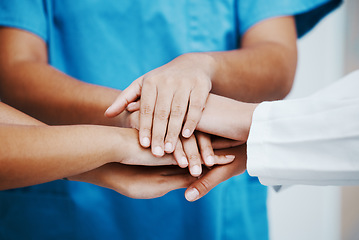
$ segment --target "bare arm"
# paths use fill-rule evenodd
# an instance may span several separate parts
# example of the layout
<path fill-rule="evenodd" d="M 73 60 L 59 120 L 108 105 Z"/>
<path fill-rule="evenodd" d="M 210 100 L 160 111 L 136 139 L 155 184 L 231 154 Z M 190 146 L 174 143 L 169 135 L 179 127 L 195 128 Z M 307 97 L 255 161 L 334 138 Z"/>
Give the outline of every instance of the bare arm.
<path fill-rule="evenodd" d="M 35 35 L 25 31 L 11 28 L 0 28 L 0 96 L 2 101 L 9 104 L 26 113 L 49 124 L 95 124 L 124 126 L 124 122 L 122 116 L 112 119 L 105 118 L 103 114 L 108 106 L 112 103 L 120 91 L 85 83 L 75 79 L 55 69 L 48 64 L 46 43 L 42 39 Z"/>
<path fill-rule="evenodd" d="M 151 153 L 147 150 L 142 149 L 137 142 L 138 135 L 136 130 L 111 127 L 87 125 L 67 126 L 57 126 L 49 127 L 42 123 L 0 102 L 0 189 L 5 189 L 26 186 L 41 183 L 79 174 L 102 166 L 107 163 L 113 162 L 129 164 L 152 165 L 161 165 L 176 164 L 175 160 L 169 155 L 160 159 L 153 157 Z"/>
<path fill-rule="evenodd" d="M 252 116 L 254 111 L 258 104 L 241 102 L 228 98 L 213 94 L 210 94 L 208 98 L 206 107 L 203 112 L 201 120 L 197 126 L 197 130 L 211 134 L 239 141 L 243 143 L 247 141 L 248 136 L 250 127 L 252 122 Z"/>
<path fill-rule="evenodd" d="M 293 17 L 281 17 L 263 21 L 254 26 L 245 33 L 241 41 L 241 48 L 233 51 L 207 53 L 215 59 L 215 71 L 212 80 L 213 86 L 212 93 L 242 101 L 249 102 L 260 102 L 266 100 L 274 100 L 284 98 L 290 91 L 294 78 L 296 68 L 297 54 L 295 22 Z"/>
<path fill-rule="evenodd" d="M 128 88 L 122 92 L 114 103 L 106 112 L 107 116 L 112 117 L 123 111 L 129 103 L 134 101 L 141 96 L 140 117 L 140 142 L 143 147 L 152 147 L 153 154 L 160 155 L 165 152 L 170 153 L 174 150 L 180 131 L 184 137 L 190 137 L 200 120 L 209 92 L 211 92 L 238 100 L 252 102 L 260 102 L 264 100 L 280 99 L 287 95 L 293 83 L 296 66 L 296 31 L 293 17 L 281 17 L 263 21 L 254 26 L 246 32 L 241 41 L 241 49 L 230 51 L 202 53 L 189 53 L 178 57 L 169 63 L 146 74 L 135 81 Z"/>

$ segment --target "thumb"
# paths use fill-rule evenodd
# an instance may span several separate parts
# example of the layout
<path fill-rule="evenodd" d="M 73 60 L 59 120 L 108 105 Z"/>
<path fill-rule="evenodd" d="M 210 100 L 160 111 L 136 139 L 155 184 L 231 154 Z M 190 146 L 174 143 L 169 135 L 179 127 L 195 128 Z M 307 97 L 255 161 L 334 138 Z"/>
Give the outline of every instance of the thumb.
<path fill-rule="evenodd" d="M 127 111 L 132 112 L 134 112 L 140 110 L 140 100 L 137 100 L 139 101 L 129 103 L 127 107 Z"/>
<path fill-rule="evenodd" d="M 212 169 L 208 171 L 208 173 L 203 176 L 196 181 L 188 187 L 185 193 L 185 197 L 189 202 L 195 201 L 206 195 L 207 193 L 220 183 L 230 178 L 230 177 L 226 170 L 228 165 L 224 165 L 226 166 L 219 166 Z"/>
<path fill-rule="evenodd" d="M 106 110 L 105 115 L 107 117 L 114 117 L 116 116 L 125 110 L 128 104 L 135 101 L 140 97 L 141 93 L 142 85 L 141 86 L 142 81 L 142 77 L 141 77 L 137 79 L 124 90 L 119 95 L 109 108 Z"/>

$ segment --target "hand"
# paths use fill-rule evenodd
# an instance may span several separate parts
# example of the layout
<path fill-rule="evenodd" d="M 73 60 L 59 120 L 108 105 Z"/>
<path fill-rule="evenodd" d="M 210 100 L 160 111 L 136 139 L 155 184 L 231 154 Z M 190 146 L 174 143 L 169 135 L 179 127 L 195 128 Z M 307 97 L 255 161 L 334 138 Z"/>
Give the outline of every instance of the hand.
<path fill-rule="evenodd" d="M 217 136 L 213 135 L 212 134 L 211 139 L 213 149 L 223 149 L 235 147 L 239 146 L 243 144 L 243 142 L 238 140 L 234 140 Z"/>
<path fill-rule="evenodd" d="M 181 137 L 181 140 L 177 142 L 176 148 L 173 154 L 177 162 L 180 167 L 189 167 L 189 170 L 192 176 L 197 177 L 201 175 L 202 171 L 202 163 L 204 163 L 207 167 L 211 167 L 216 164 L 221 165 L 227 164 L 233 161 L 235 157 L 234 155 L 215 155 L 213 151 L 210 135 L 204 133 L 198 132 L 194 132 L 196 134 L 187 139 Z"/>
<path fill-rule="evenodd" d="M 151 146 L 153 154 L 157 156 L 161 156 L 166 152 L 171 154 L 174 150 L 182 128 L 182 136 L 186 138 L 190 137 L 195 129 L 201 117 L 207 98 L 212 86 L 211 80 L 214 70 L 214 61 L 212 57 L 203 53 L 192 53 L 180 56 L 167 64 L 148 73 L 134 81 L 128 88 L 123 91 L 112 105 L 108 109 L 105 114 L 109 117 L 113 117 L 125 110 L 126 106 L 141 97 L 140 116 L 140 127 L 139 134 L 140 142 L 143 147 L 147 147 Z"/>
<path fill-rule="evenodd" d="M 246 159 L 247 161 L 246 152 L 246 146 L 245 144 L 238 147 L 229 149 L 221 150 L 216 151 L 216 154 L 221 154 L 228 153 L 233 154 L 236 156 L 235 160 L 231 163 L 226 165 L 220 166 L 216 166 L 203 175 L 203 176 L 188 187 L 185 193 L 185 196 L 188 201 L 195 201 L 206 195 L 209 191 L 220 183 L 236 175 L 238 175 L 244 172 L 246 168 Z"/>
<path fill-rule="evenodd" d="M 173 190 L 187 187 L 197 179 L 193 177 L 186 170 L 176 167 L 155 167 L 133 166 L 129 166 L 116 163 L 109 163 L 91 171 L 70 177 L 69 180 L 86 182 L 114 190 L 125 196 L 138 199 L 146 199 L 160 197 Z"/>
<path fill-rule="evenodd" d="M 117 143 L 120 146 L 115 146 L 115 151 L 116 151 L 114 159 L 116 160 L 116 162 L 128 165 L 138 165 L 153 166 L 174 165 L 178 165 L 172 154 L 167 154 L 160 158 L 153 156 L 150 150 L 145 148 L 141 147 L 138 141 L 138 132 L 136 129 L 124 128 L 118 128 L 118 131 L 120 131 L 119 137 L 121 138 L 121 142 Z"/>
<path fill-rule="evenodd" d="M 188 139 L 181 137 L 177 143 L 173 155 L 177 163 L 181 168 L 185 168 L 188 166 L 191 174 L 196 177 L 202 174 L 202 164 L 204 164 L 208 167 L 211 167 L 216 164 L 222 165 L 223 164 L 228 164 L 234 160 L 234 156 L 218 156 L 214 154 L 211 141 L 211 136 L 207 134 L 199 132 L 195 132 L 195 136 L 193 135 Z M 139 115 L 138 108 L 134 106 L 135 107 L 129 107 L 128 111 L 133 111 L 129 117 L 128 126 L 138 129 L 138 121 Z M 215 142 L 216 145 L 221 145 L 225 144 L 225 148 L 239 145 L 236 141 L 228 140 L 222 140 L 219 144 Z M 139 101 L 135 104 L 139 107 Z"/>
<path fill-rule="evenodd" d="M 177 143 L 175 149 L 173 153 L 175 159 L 178 165 L 182 168 L 189 166 L 190 173 L 194 176 L 198 176 L 202 174 L 202 169 L 201 164 L 205 164 L 207 167 L 211 167 L 217 164 L 221 165 L 223 164 L 227 164 L 233 161 L 234 156 L 219 156 L 215 155 L 213 151 L 212 144 L 217 148 L 227 148 L 244 144 L 241 142 L 235 141 L 214 136 L 209 135 L 198 131 L 196 131 L 194 137 L 193 135 L 188 139 L 181 137 Z M 128 106 L 127 109 L 130 113 L 128 120 L 128 124 L 130 127 L 138 129 L 139 127 L 139 112 L 140 100 Z M 215 141 L 211 143 L 212 139 L 215 139 Z"/>
<path fill-rule="evenodd" d="M 256 108 L 258 104 L 240 102 L 232 99 L 213 94 L 210 94 L 207 101 L 206 106 L 201 119 L 197 127 L 197 130 L 208 133 L 214 135 L 238 141 L 242 143 L 246 142 L 249 134 L 250 126 L 251 126 L 253 113 Z"/>

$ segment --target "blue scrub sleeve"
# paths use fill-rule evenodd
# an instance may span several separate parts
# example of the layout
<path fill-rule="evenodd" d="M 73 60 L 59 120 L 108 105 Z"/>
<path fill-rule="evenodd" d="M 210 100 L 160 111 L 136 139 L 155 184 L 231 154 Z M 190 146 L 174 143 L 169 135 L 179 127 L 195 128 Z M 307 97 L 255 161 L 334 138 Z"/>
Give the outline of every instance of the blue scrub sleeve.
<path fill-rule="evenodd" d="M 42 38 L 46 43 L 47 39 L 47 33 L 46 12 L 45 5 L 43 0 L 0 0 L 0 26 L 12 27 L 17 28 L 28 31 L 37 35 Z"/>
<path fill-rule="evenodd" d="M 238 14 L 239 32 L 241 36 L 249 29 L 256 24 L 266 19 L 282 16 L 295 16 L 298 38 L 302 37 L 314 27 L 319 21 L 333 10 L 341 4 L 342 0 L 270 0 L 272 1 L 264 0 L 252 0 L 248 1 L 240 0 L 238 6 Z"/>

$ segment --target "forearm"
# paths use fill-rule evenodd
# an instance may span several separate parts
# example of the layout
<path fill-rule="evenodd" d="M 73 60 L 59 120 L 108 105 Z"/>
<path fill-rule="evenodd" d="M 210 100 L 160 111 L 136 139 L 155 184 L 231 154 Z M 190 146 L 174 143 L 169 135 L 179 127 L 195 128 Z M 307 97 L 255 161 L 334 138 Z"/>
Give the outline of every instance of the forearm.
<path fill-rule="evenodd" d="M 121 136 L 119 128 L 80 125 L 76 126 L 60 126 L 56 127 L 40 126 L 0 125 L 0 137 L 1 141 L 0 156 L 0 188 L 5 189 L 26 186 L 51 181 L 65 177 L 79 174 L 99 167 L 109 162 L 120 161 L 120 159 L 116 159 L 116 149 L 121 148 Z"/>
<path fill-rule="evenodd" d="M 97 126 L 74 126 L 48 127 L 43 123 L 15 109 L 0 102 L 0 181 L 0 189 L 5 189 L 26 186 L 46 182 L 81 173 L 94 169 L 108 162 L 121 160 L 114 157 L 115 149 L 121 153 L 121 147 L 126 148 L 122 143 L 122 129 Z"/>
<path fill-rule="evenodd" d="M 207 100 L 206 106 L 204 110 L 200 121 L 197 126 L 197 130 L 211 134 L 235 140 L 244 142 L 247 140 L 252 119 L 253 112 L 258 104 L 246 103 L 238 101 L 228 98 L 213 94 L 210 94 Z"/>
<path fill-rule="evenodd" d="M 217 69 L 212 80 L 213 85 L 212 89 L 212 93 L 232 98 L 238 100 L 248 102 L 260 102 L 266 100 L 275 100 L 284 98 L 289 92 L 293 83 L 296 65 L 296 61 L 288 60 L 288 56 L 291 55 L 290 50 L 280 44 L 268 42 L 251 47 L 227 52 L 219 52 L 209 53 L 215 60 Z"/>
<path fill-rule="evenodd" d="M 260 102 L 266 100 L 275 100 L 284 98 L 290 90 L 293 82 L 296 68 L 297 57 L 296 34 L 295 22 L 292 16 L 268 19 L 258 23 L 246 32 L 241 39 L 241 48 L 236 50 L 221 52 L 212 52 L 207 54 L 213 59 L 212 93 L 242 101 L 249 102 Z"/>
<path fill-rule="evenodd" d="M 45 63 L 33 61 L 19 61 L 14 63 L 2 64 L 1 73 L 1 99 L 5 102 L 28 114 L 49 124 L 94 124 L 123 126 L 124 122 L 122 120 L 125 113 L 121 116 L 111 119 L 104 117 L 104 113 L 107 108 L 114 100 L 119 93 L 119 91 L 82 82 L 68 76 Z"/>
<path fill-rule="evenodd" d="M 19 111 L 1 102 L 0 103 L 0 124 L 19 125 L 27 125 L 42 126 L 47 125 L 43 123 Z"/>

